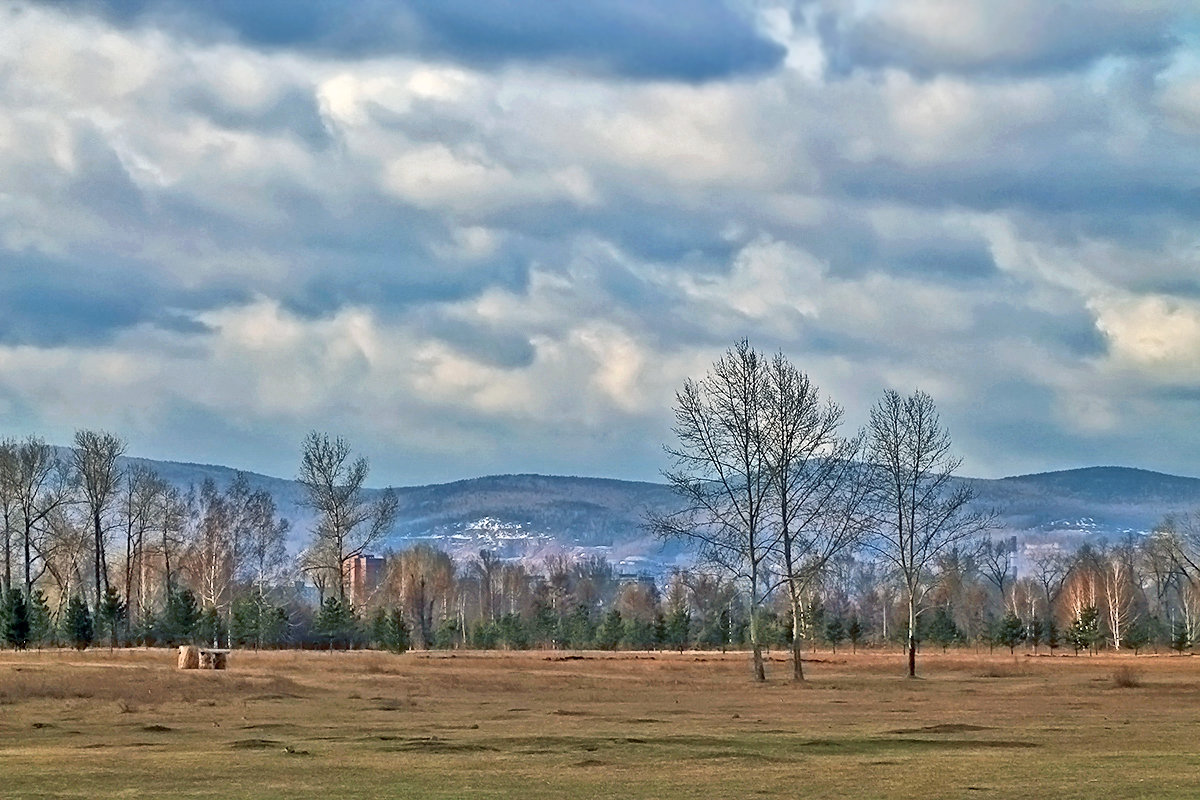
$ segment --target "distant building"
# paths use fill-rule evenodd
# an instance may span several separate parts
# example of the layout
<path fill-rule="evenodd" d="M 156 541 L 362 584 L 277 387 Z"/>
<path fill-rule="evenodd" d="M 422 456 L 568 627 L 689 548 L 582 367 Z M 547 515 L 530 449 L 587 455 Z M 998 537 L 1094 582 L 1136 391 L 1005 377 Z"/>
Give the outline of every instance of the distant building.
<path fill-rule="evenodd" d="M 348 594 L 351 604 L 355 607 L 360 607 L 366 604 L 367 600 L 378 586 L 384 575 L 385 559 L 374 555 L 364 554 L 350 559 L 346 566 L 346 581 Z"/>

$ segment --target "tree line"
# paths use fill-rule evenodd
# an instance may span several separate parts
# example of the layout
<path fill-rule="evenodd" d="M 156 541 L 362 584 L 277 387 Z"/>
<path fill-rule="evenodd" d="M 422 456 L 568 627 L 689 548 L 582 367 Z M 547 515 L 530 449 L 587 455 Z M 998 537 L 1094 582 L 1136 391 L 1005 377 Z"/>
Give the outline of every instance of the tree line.
<path fill-rule="evenodd" d="M 660 536 L 687 538 L 700 558 L 695 569 L 676 572 L 662 583 L 618 574 L 604 558 L 552 555 L 535 564 L 505 560 L 488 551 L 459 559 L 426 544 L 386 554 L 378 583 L 353 587 L 351 567 L 359 557 L 381 548 L 399 510 L 394 492 L 365 490 L 370 465 L 342 439 L 313 431 L 303 442 L 297 477 L 315 519 L 302 552 L 290 558 L 285 545 L 289 528 L 271 496 L 239 474 L 224 488 L 209 480 L 188 488 L 174 487 L 146 466 L 123 460 L 125 442 L 108 432 L 80 431 L 70 449 L 60 450 L 35 437 L 0 441 L 0 512 L 3 524 L 0 638 L 13 646 L 159 644 L 196 641 L 244 646 L 559 648 L 750 648 L 755 678 L 764 678 L 767 648 L 789 649 L 794 678 L 803 678 L 803 647 L 902 643 L 912 675 L 919 646 L 1074 649 L 1192 647 L 1200 633 L 1200 515 L 1169 518 L 1151 534 L 1107 546 L 1033 550 L 1018 579 L 1016 541 L 995 528 L 995 515 L 975 508 L 968 484 L 953 478 L 959 463 L 929 394 L 885 392 L 861 432 L 842 432 L 843 411 L 782 354 L 768 358 L 741 341 L 677 394 L 668 479 L 681 501 L 676 511 L 646 520 Z"/>
<path fill-rule="evenodd" d="M 1195 601 L 1200 583 L 1200 525 L 1190 518 L 1169 521 L 1146 540 L 1108 549 L 1085 547 L 1073 556 L 1050 550 L 1035 560 L 1034 575 L 1014 580 L 1015 544 L 1004 542 L 995 511 L 977 508 L 970 484 L 954 477 L 960 463 L 931 396 L 918 389 L 906 397 L 890 389 L 874 404 L 864 430 L 842 434 L 843 411 L 782 354 L 767 357 L 742 340 L 727 350 L 701 379 L 688 379 L 676 394 L 674 440 L 664 447 L 673 465 L 663 474 L 683 503 L 679 511 L 651 516 L 648 524 L 662 536 L 682 538 L 696 546 L 703 562 L 734 582 L 746 601 L 754 678 L 765 680 L 763 649 L 771 635 L 759 622 L 761 609 L 784 602 L 783 616 L 790 618 L 793 678 L 802 679 L 801 643 L 814 639 L 801 628 L 837 608 L 828 637 L 836 639 L 844 616 L 885 639 L 900 638 L 906 644 L 909 676 L 915 676 L 918 645 L 923 640 L 1016 645 L 1023 641 L 1057 648 L 1062 631 L 1077 649 L 1092 649 L 1106 638 L 1116 649 L 1170 640 L 1179 647 L 1195 641 Z"/>

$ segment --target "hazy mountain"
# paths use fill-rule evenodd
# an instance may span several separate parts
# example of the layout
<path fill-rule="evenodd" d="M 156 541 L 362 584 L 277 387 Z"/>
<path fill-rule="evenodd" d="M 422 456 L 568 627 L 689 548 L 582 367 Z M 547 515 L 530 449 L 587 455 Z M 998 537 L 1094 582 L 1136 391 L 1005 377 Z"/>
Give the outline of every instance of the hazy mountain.
<path fill-rule="evenodd" d="M 596 478 L 529 475 L 500 475 L 418 487 L 396 487 L 401 512 L 389 541 L 378 549 L 399 548 L 416 541 L 429 541 L 460 555 L 488 547 L 507 557 L 535 558 L 553 550 L 602 553 L 628 570 L 661 571 L 684 555 L 678 543 L 663 547 L 641 527 L 646 510 L 670 508 L 676 500 L 666 485 Z M 974 485 L 980 507 L 997 510 L 1004 533 L 1032 541 L 1065 540 L 1082 536 L 1109 538 L 1152 529 L 1166 514 L 1200 507 L 1200 480 L 1123 467 L 1096 467 L 988 480 L 964 479 Z M 308 539 L 313 517 L 303 505 L 303 490 L 295 481 L 248 473 L 251 484 L 274 494 L 282 514 L 293 521 L 292 549 L 299 549 Z M 228 467 L 129 459 L 156 469 L 169 482 L 184 487 L 209 478 L 226 487 L 237 472 Z"/>

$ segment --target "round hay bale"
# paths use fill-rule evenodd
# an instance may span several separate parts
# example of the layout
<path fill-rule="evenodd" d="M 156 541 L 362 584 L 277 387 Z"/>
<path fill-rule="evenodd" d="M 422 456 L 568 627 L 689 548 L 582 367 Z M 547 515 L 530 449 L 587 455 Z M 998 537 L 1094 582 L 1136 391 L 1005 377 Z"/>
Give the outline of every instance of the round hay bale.
<path fill-rule="evenodd" d="M 178 663 L 178 669 L 198 669 L 200 666 L 200 652 L 198 647 L 185 645 L 179 648 Z"/>

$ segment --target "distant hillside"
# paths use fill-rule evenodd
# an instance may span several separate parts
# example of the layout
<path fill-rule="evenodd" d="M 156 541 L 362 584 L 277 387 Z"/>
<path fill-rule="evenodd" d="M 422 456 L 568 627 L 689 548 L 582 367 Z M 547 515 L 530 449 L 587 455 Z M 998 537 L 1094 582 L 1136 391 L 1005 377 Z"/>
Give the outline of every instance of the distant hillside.
<path fill-rule="evenodd" d="M 500 475 L 427 486 L 395 488 L 400 502 L 400 516 L 384 548 L 400 548 L 417 541 L 427 541 L 461 555 L 487 547 L 507 557 L 533 559 L 558 550 L 602 553 L 625 569 L 661 572 L 684 556 L 678 543 L 664 547 L 641 527 L 646 511 L 670 509 L 676 501 L 667 485 L 594 478 L 532 475 Z M 1166 514 L 1200 507 L 1200 480 L 1123 467 L 1095 467 L 990 480 L 963 478 L 975 488 L 980 508 L 995 508 L 1005 533 L 1020 536 L 1029 541 L 1062 540 L 1080 536 L 1108 538 L 1151 530 Z M 296 482 L 247 472 L 251 485 L 271 491 L 282 513 L 293 522 L 291 548 L 298 551 L 310 537 L 312 513 L 303 506 L 303 490 Z M 222 488 L 232 481 L 237 470 L 221 466 L 129 459 L 155 469 L 169 482 L 184 487 L 211 477 Z"/>

